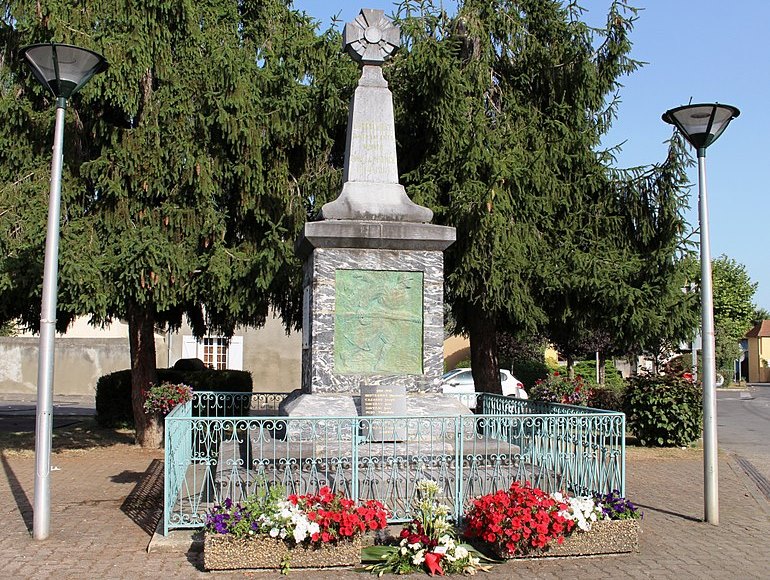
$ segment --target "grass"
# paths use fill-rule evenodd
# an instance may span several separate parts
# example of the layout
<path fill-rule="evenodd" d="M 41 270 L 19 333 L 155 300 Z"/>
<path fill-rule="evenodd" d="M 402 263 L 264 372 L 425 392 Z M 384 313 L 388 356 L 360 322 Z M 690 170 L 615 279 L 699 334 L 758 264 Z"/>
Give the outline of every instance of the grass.
<path fill-rule="evenodd" d="M 99 448 L 111 447 L 117 445 L 133 445 L 135 441 L 134 429 L 124 428 L 101 428 L 92 417 L 83 417 L 81 418 L 73 418 L 73 423 L 55 428 L 52 433 L 52 453 L 67 453 L 83 451 Z M 35 432 L 23 431 L 21 432 L 0 432 L 0 447 L 6 455 L 27 456 L 34 456 L 35 444 Z"/>

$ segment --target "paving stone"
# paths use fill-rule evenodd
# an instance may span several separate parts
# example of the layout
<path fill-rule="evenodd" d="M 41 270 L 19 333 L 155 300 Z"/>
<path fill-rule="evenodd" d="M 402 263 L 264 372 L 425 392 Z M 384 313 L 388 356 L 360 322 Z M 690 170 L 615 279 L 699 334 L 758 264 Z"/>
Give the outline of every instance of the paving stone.
<path fill-rule="evenodd" d="M 75 453 L 56 454 L 54 461 L 62 470 L 51 475 L 51 538 L 35 542 L 30 535 L 33 488 L 34 458 L 3 455 L 0 476 L 0 507 L 5 532 L 0 537 L 1 577 L 28 579 L 54 577 L 58 579 L 225 578 L 282 578 L 278 572 L 212 573 L 202 572 L 200 554 L 182 550 L 147 553 L 152 519 L 158 515 L 137 493 L 145 481 L 157 476 L 163 453 L 147 452 L 127 445 Z M 730 455 L 719 456 L 720 526 L 702 523 L 702 466 L 700 454 L 688 450 L 661 458 L 653 452 L 634 453 L 628 462 L 627 495 L 644 510 L 639 553 L 588 559 L 519 561 L 499 565 L 483 578 L 562 578 L 569 576 L 600 578 L 659 578 L 664 579 L 699 578 L 766 578 L 770 560 L 765 549 L 770 532 L 770 508 L 761 496 L 749 493 L 751 482 L 732 464 Z M 362 580 L 363 576 L 351 570 L 313 571 L 312 580 Z"/>

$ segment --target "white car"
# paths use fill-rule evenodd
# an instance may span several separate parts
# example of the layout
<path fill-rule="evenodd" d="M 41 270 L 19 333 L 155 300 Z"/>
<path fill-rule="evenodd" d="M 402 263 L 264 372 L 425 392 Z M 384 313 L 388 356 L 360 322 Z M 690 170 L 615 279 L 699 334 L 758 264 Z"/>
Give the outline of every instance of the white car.
<path fill-rule="evenodd" d="M 476 393 L 471 368 L 459 368 L 448 372 L 443 375 L 441 380 L 442 392 L 447 394 L 460 393 Z M 529 399 L 522 382 L 517 379 L 508 370 L 500 369 L 500 377 L 503 395 L 515 397 L 523 399 Z"/>

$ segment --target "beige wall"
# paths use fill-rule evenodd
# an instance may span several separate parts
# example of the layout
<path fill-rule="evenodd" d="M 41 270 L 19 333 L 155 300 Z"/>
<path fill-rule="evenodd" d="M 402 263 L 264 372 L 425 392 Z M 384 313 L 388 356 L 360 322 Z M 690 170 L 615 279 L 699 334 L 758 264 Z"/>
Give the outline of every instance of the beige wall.
<path fill-rule="evenodd" d="M 748 381 L 758 383 L 770 383 L 770 368 L 767 364 L 770 360 L 770 337 L 754 337 L 748 339 Z"/>
<path fill-rule="evenodd" d="M 127 326 L 118 322 L 103 329 L 91 327 L 84 318 L 76 321 L 64 336 L 58 334 L 55 343 L 54 395 L 94 395 L 97 378 L 107 373 L 130 368 L 130 363 Z M 235 334 L 243 337 L 243 369 L 252 372 L 254 391 L 271 392 L 287 392 L 301 387 L 301 334 L 294 332 L 287 336 L 279 320 L 269 319 L 262 329 L 241 329 Z M 0 393 L 34 395 L 36 391 L 39 337 L 29 333 L 14 337 L 0 337 Z M 170 366 L 182 356 L 183 335 L 192 333 L 186 325 L 176 334 L 156 334 L 156 361 L 159 368 Z"/>
<path fill-rule="evenodd" d="M 79 339 L 57 337 L 55 344 L 53 395 L 94 395 L 98 377 L 112 372 L 128 368 L 130 363 L 127 338 L 107 338 Z M 39 339 L 35 337 L 2 337 L 0 341 L 0 393 L 27 394 L 35 394 L 37 390 L 37 371 Z"/>

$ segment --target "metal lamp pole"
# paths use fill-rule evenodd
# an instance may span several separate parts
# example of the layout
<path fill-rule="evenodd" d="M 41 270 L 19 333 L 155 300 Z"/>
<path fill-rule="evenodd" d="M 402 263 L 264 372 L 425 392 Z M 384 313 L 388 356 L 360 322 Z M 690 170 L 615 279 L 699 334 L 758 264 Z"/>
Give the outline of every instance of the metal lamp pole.
<path fill-rule="evenodd" d="M 691 145 L 697 149 L 699 177 L 699 205 L 701 284 L 702 350 L 703 422 L 704 468 L 704 512 L 706 521 L 714 525 L 719 524 L 717 422 L 716 415 L 716 374 L 711 255 L 705 162 L 706 148 L 720 136 L 731 120 L 740 114 L 738 109 L 729 105 L 711 104 L 693 104 L 669 110 L 661 117 L 665 122 L 675 125 Z"/>
<path fill-rule="evenodd" d="M 41 311 L 38 371 L 35 453 L 36 463 L 33 510 L 33 537 L 37 540 L 47 539 L 50 531 L 50 484 L 53 405 L 54 347 L 56 319 L 59 233 L 63 157 L 64 127 L 67 99 L 78 91 L 93 75 L 106 70 L 107 66 L 106 60 L 99 54 L 74 46 L 51 43 L 31 45 L 21 49 L 20 56 L 24 58 L 38 81 L 56 97 L 56 112 L 47 224 Z"/>

